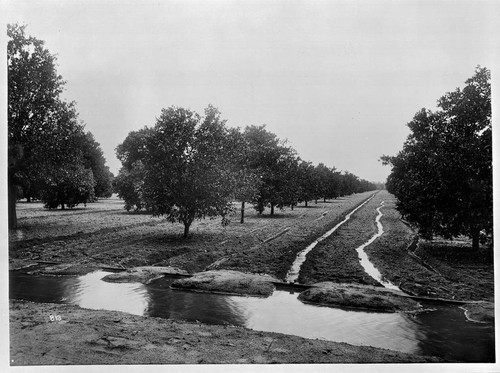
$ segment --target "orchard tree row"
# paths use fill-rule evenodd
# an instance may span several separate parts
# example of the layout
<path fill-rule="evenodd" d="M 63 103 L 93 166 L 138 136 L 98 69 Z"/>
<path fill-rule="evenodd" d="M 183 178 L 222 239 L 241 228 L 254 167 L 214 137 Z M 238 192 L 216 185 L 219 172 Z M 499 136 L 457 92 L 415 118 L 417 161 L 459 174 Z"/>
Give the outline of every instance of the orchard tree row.
<path fill-rule="evenodd" d="M 299 158 L 295 150 L 263 126 L 248 126 L 243 131 L 238 128 L 228 128 L 219 111 L 211 105 L 207 107 L 203 117 L 191 110 L 175 107 L 163 109 L 154 126 L 131 132 L 115 151 L 123 166 L 115 180 L 115 189 L 124 200 L 126 209 L 147 210 L 156 215 L 165 215 L 168 221 L 184 223 L 184 237 L 188 235 L 193 220 L 208 217 L 221 216 L 223 224 L 228 223 L 228 216 L 233 210 L 233 201 L 241 201 L 241 221 L 243 224 L 245 203 L 250 202 L 259 213 L 263 213 L 266 207 L 270 207 L 270 215 L 274 214 L 275 208 L 293 207 L 302 202 L 306 204 L 312 200 L 327 199 L 376 189 L 376 185 L 347 172 L 341 173 L 322 164 L 316 166 Z"/>
<path fill-rule="evenodd" d="M 25 36 L 25 26 L 8 25 L 7 63 L 8 67 L 8 174 L 9 228 L 16 228 L 17 224 L 15 205 L 18 199 L 22 198 L 43 200 L 46 208 L 73 207 L 80 203 L 92 202 L 99 197 L 109 197 L 112 192 L 112 175 L 105 163 L 102 150 L 90 132 L 85 132 L 84 124 L 79 120 L 74 103 L 64 101 L 61 97 L 65 82 L 56 70 L 56 58 L 44 46 L 44 42 L 33 37 Z"/>
<path fill-rule="evenodd" d="M 383 161 L 393 167 L 387 181 L 387 189 L 398 198 L 397 208 L 405 219 L 416 226 L 423 237 L 431 238 L 436 234 L 448 238 L 464 235 L 472 237 L 472 247 L 477 250 L 481 240 L 492 243 L 493 235 L 493 187 L 491 97 L 490 70 L 478 67 L 473 77 L 467 80 L 464 88 L 447 93 L 438 100 L 438 110 L 433 112 L 424 108 L 417 113 L 408 125 L 411 131 L 401 151 L 395 156 L 383 156 Z"/>

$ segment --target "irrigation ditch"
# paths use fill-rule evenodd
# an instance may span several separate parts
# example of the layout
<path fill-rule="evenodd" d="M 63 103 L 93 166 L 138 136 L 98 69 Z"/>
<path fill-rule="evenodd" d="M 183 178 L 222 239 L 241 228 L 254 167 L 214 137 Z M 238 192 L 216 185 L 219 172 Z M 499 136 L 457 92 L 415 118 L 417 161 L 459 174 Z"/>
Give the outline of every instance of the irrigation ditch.
<path fill-rule="evenodd" d="M 99 270 L 76 276 L 60 276 L 57 272 L 43 271 L 46 266 L 65 266 L 64 262 L 39 260 L 39 269 L 33 266 L 10 272 L 10 297 L 21 310 L 26 305 L 15 302 L 25 301 L 76 306 L 92 310 L 104 309 L 110 312 L 126 312 L 134 315 L 156 317 L 183 322 L 200 322 L 207 325 L 230 325 L 270 333 L 279 333 L 335 342 L 345 342 L 353 345 L 383 348 L 414 356 L 434 356 L 445 361 L 494 362 L 494 325 L 491 321 L 469 322 L 475 318 L 464 308 L 470 305 L 471 301 L 414 295 L 405 293 L 383 278 L 364 250 L 384 235 L 384 196 L 379 196 L 377 201 L 373 200 L 377 194 L 373 194 L 344 213 L 342 219 L 298 253 L 284 280 L 269 275 L 241 273 L 236 270 L 207 265 L 207 271 L 191 273 L 171 267 L 157 266 L 126 268 L 110 265 L 101 265 Z M 301 300 L 299 295 L 321 286 L 315 283 L 298 283 L 300 269 L 318 244 L 328 247 L 328 242 L 356 213 L 367 207 L 370 202 L 379 204 L 376 209 L 377 215 L 370 224 L 375 226 L 375 232 L 361 245 L 354 248 L 360 263 L 379 285 L 346 284 L 347 292 L 343 300 L 351 293 L 359 301 L 359 296 L 367 298 L 366 304 L 331 304 L 320 298 L 313 302 Z M 421 303 L 418 310 L 379 309 L 370 307 L 370 303 L 379 302 L 379 298 L 393 295 Z M 259 242 L 269 252 L 274 246 L 270 245 L 298 232 L 296 226 L 281 227 Z M 184 281 L 196 281 L 198 273 L 209 274 L 214 273 L 222 287 L 218 289 L 211 284 L 209 289 L 195 284 L 192 288 L 179 286 Z M 275 288 L 268 296 L 247 296 L 246 290 L 259 285 L 259 281 L 269 283 Z M 325 210 L 313 221 L 323 221 L 332 214 Z M 119 281 L 102 281 L 111 274 L 118 274 Z M 346 291 L 335 286 L 330 287 L 337 293 Z M 220 246 L 235 242 L 228 237 Z M 142 280 L 137 276 L 140 271 L 147 276 Z M 213 263 L 226 263 L 219 257 Z M 477 343 L 470 345 L 471 335 Z M 451 340 L 455 341 L 453 345 L 446 344 Z M 391 291 L 387 296 L 386 287 Z M 412 360 L 407 356 L 403 360 Z"/>

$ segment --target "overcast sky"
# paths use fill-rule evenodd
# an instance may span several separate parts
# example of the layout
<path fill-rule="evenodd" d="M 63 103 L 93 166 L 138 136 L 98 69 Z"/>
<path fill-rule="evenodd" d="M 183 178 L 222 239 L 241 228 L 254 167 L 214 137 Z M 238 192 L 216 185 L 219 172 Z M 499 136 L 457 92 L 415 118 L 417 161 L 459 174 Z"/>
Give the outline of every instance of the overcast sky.
<path fill-rule="evenodd" d="M 162 108 L 174 105 L 189 108 L 202 114 L 208 104 L 215 105 L 231 127 L 266 124 L 267 128 L 295 148 L 302 159 L 346 170 L 370 181 L 384 181 L 391 170 L 377 161 L 382 154 L 397 154 L 409 132 L 406 125 L 423 106 L 434 111 L 437 99 L 445 93 L 463 85 L 465 80 L 472 76 L 477 65 L 492 68 L 500 9 L 500 1 L 211 1 L 130 0 L 126 1 L 10 0 L 7 6 L 7 23 L 28 24 L 27 33 L 45 41 L 47 49 L 58 56 L 58 71 L 67 82 L 64 98 L 76 102 L 80 117 L 101 145 L 111 171 L 116 175 L 120 165 L 113 150 L 131 131 L 153 125 Z"/>

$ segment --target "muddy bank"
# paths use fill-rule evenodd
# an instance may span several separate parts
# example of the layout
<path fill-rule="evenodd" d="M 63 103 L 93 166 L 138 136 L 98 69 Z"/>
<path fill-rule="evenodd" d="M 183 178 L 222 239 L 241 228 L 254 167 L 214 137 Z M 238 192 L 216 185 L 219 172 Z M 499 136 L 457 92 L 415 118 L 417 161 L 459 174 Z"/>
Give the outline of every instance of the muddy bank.
<path fill-rule="evenodd" d="M 172 287 L 187 290 L 221 293 L 241 295 L 246 295 L 267 297 L 271 295 L 276 287 L 271 283 L 278 280 L 276 278 L 266 275 L 257 275 L 228 270 L 213 271 L 209 271 L 197 273 L 188 278 L 177 279 L 172 283 Z"/>
<path fill-rule="evenodd" d="M 382 312 L 396 312 L 400 311 L 411 312 L 417 312 L 422 310 L 422 306 L 417 302 L 396 291 L 368 285 L 350 284 L 341 284 L 329 282 L 315 284 L 310 288 L 300 293 L 298 299 L 306 303 L 316 304 L 324 306 L 339 307 L 344 307 L 360 309 L 367 309 Z"/>
<path fill-rule="evenodd" d="M 148 284 L 156 279 L 158 279 L 167 275 L 187 275 L 187 272 L 173 267 L 158 267 L 146 266 L 144 267 L 138 267 L 132 268 L 122 272 L 114 273 L 110 274 L 106 276 L 102 279 L 103 281 L 120 283 L 123 282 L 139 282 L 144 284 Z"/>
<path fill-rule="evenodd" d="M 473 302 L 475 303 L 470 303 L 463 305 L 460 307 L 465 311 L 465 315 L 467 319 L 474 322 L 489 323 L 493 323 L 495 319 L 494 303 L 488 302 Z"/>
<path fill-rule="evenodd" d="M 275 333 L 254 331 L 240 327 L 207 325 L 136 316 L 120 312 L 83 309 L 75 306 L 50 304 L 38 304 L 19 301 L 10 301 L 10 324 L 11 330 L 10 365 L 126 364 L 237 364 L 304 363 L 418 363 L 443 362 L 436 358 L 411 355 L 388 350 L 303 338 Z"/>

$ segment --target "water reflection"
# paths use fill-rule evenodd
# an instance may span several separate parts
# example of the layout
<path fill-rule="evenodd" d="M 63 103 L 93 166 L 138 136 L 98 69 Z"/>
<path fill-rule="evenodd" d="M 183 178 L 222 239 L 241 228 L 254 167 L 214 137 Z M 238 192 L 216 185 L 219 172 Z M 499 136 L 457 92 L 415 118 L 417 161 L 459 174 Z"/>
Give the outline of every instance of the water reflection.
<path fill-rule="evenodd" d="M 419 349 L 422 354 L 431 354 L 445 358 L 470 362 L 495 362 L 495 334 L 493 324 L 484 324 L 467 321 L 462 310 L 455 306 L 441 306 L 433 312 L 421 315 L 413 321 L 420 333 L 419 338 Z"/>
<path fill-rule="evenodd" d="M 215 294 L 189 292 L 170 289 L 170 285 L 173 280 L 165 278 L 156 281 L 147 287 L 148 295 L 150 300 L 145 315 L 155 317 L 189 320 L 190 321 L 198 321 L 210 324 L 228 324 L 244 326 L 245 322 L 244 314 L 241 310 L 235 309 L 232 305 L 230 296 Z"/>
<path fill-rule="evenodd" d="M 107 273 L 99 271 L 79 277 L 77 283 L 70 287 L 66 287 L 64 295 L 66 299 L 66 303 L 74 304 L 84 308 L 95 309 L 102 309 L 120 311 L 138 315 L 144 315 L 150 301 L 148 292 L 145 285 L 138 283 L 110 283 L 101 280 Z"/>
<path fill-rule="evenodd" d="M 78 277 L 58 277 L 29 275 L 13 270 L 10 274 L 10 298 L 44 302 L 75 304 L 85 308 L 115 310 L 141 315 L 195 321 L 212 324 L 229 324 L 243 326 L 256 330 L 269 331 L 360 345 L 368 345 L 405 352 L 437 356 L 466 362 L 494 362 L 494 328 L 492 324 L 482 324 L 467 322 L 462 310 L 457 307 L 440 307 L 435 311 L 413 316 L 395 313 L 372 313 L 306 305 L 297 299 L 298 293 L 275 291 L 270 298 L 255 298 L 190 292 L 169 289 L 172 279 L 164 278 L 147 285 L 136 283 L 110 283 L 100 280 L 108 273 L 100 271 Z"/>
<path fill-rule="evenodd" d="M 60 277 L 50 276 L 35 276 L 19 271 L 10 271 L 9 292 L 9 298 L 27 300 L 35 302 L 60 303 L 65 301 L 65 294 L 68 288 L 78 288 L 75 285 L 79 283 L 79 279 L 75 277 L 67 277 L 62 281 Z"/>
<path fill-rule="evenodd" d="M 416 331 L 406 315 L 394 313 L 371 313 L 316 306 L 304 304 L 297 299 L 298 294 L 293 294 L 283 291 L 276 291 L 270 298 L 264 299 L 245 297 L 235 297 L 231 300 L 237 309 L 245 310 L 246 320 L 245 326 L 257 330 L 278 332 L 302 336 L 308 338 L 315 338 L 349 343 L 356 345 L 369 345 L 412 353 L 418 353 L 419 349 Z"/>

